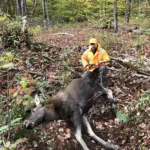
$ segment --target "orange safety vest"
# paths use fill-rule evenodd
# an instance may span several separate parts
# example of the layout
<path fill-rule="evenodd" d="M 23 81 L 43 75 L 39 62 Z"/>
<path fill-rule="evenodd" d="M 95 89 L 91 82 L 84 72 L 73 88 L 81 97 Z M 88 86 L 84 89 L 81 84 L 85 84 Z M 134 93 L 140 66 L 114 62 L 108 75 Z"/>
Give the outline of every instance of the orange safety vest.
<path fill-rule="evenodd" d="M 89 64 L 101 63 L 99 62 L 104 61 L 109 61 L 110 59 L 106 51 L 102 48 L 100 48 L 100 44 L 98 44 L 98 48 L 95 54 L 94 55 L 90 47 L 89 48 L 89 49 L 84 52 L 81 57 L 82 61 L 83 68 L 84 67 L 85 67 Z M 92 72 L 94 69 L 98 68 L 98 66 L 94 66 L 88 70 Z M 102 63 L 104 64 L 101 64 L 101 66 L 106 66 L 106 63 Z"/>

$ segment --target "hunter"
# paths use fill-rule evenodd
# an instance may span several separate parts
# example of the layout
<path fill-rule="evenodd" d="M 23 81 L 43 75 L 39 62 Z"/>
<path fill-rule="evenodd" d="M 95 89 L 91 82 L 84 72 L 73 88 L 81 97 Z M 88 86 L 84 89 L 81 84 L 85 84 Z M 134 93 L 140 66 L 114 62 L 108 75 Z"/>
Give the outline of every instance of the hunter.
<path fill-rule="evenodd" d="M 91 38 L 89 42 L 90 44 L 89 49 L 88 49 L 85 51 L 83 53 L 81 57 L 82 61 L 82 64 L 86 71 L 82 74 L 82 77 L 88 77 L 92 79 L 95 74 L 99 73 L 100 79 L 101 79 L 101 83 L 100 84 L 105 87 L 106 87 L 107 83 L 107 65 L 110 60 L 109 56 L 106 51 L 102 48 L 101 49 L 100 43 L 96 40 L 98 39 L 92 38 Z"/>

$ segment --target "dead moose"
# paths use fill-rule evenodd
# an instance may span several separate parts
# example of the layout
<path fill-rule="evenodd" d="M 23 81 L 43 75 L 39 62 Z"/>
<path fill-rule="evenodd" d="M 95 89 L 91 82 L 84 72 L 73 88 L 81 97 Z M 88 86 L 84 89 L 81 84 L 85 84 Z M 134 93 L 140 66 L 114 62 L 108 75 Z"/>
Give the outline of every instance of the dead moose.
<path fill-rule="evenodd" d="M 84 141 L 82 137 L 82 125 L 84 125 L 85 126 L 90 137 L 91 137 L 102 145 L 104 149 L 111 150 L 116 150 L 120 149 L 120 147 L 106 142 L 95 134 L 92 129 L 88 120 L 86 116 L 86 114 L 93 103 L 93 98 L 98 91 L 102 92 L 102 93 L 107 95 L 108 100 L 112 102 L 116 102 L 117 101 L 113 98 L 112 91 L 108 89 L 103 87 L 98 84 L 91 82 L 91 80 L 87 78 L 81 78 L 77 79 L 74 79 L 64 90 L 60 91 L 43 106 L 40 103 L 38 99 L 36 102 L 37 107 L 33 109 L 30 116 L 28 120 L 25 120 L 24 125 L 26 128 L 31 127 L 33 127 L 39 124 L 44 120 L 48 121 L 52 121 L 60 119 L 69 119 L 72 121 L 75 128 L 75 135 L 76 139 L 81 145 L 84 150 L 89 150 L 89 149 Z"/>

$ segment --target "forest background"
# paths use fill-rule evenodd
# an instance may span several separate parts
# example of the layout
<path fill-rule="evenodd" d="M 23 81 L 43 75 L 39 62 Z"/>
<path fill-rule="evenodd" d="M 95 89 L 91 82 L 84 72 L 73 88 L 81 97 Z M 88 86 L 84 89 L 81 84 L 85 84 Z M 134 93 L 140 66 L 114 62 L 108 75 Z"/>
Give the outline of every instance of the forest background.
<path fill-rule="evenodd" d="M 114 109 L 102 102 L 91 109 L 89 116 L 94 129 L 99 135 L 109 142 L 120 144 L 124 149 L 131 150 L 138 148 L 144 150 L 150 149 L 150 127 L 149 123 L 150 111 L 150 54 L 150 1 L 146 0 L 52 0 L 0 0 L 0 115 L 0 149 L 19 149 L 68 149 L 81 149 L 75 140 L 70 129 L 72 128 L 63 121 L 57 121 L 53 123 L 39 126 L 31 131 L 22 128 L 22 122 L 28 116 L 28 112 L 34 104 L 34 97 L 37 92 L 39 94 L 41 101 L 45 101 L 59 90 L 67 85 L 72 79 L 80 77 L 83 70 L 80 59 L 82 53 L 88 46 L 90 37 L 96 37 L 100 42 L 101 46 L 107 50 L 112 60 L 112 67 L 109 68 L 109 81 L 108 85 L 113 91 L 115 96 L 120 102 Z M 100 145 L 91 141 L 85 136 L 85 140 L 88 141 L 90 149 L 101 149 Z"/>

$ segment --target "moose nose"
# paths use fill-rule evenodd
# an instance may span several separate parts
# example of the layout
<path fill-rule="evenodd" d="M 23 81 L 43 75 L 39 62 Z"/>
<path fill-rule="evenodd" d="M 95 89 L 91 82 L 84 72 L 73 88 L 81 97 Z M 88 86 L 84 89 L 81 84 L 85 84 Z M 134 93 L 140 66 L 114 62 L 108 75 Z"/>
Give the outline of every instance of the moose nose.
<path fill-rule="evenodd" d="M 25 120 L 23 124 L 23 127 L 28 128 L 33 128 L 34 126 L 34 122 L 27 120 Z"/>

